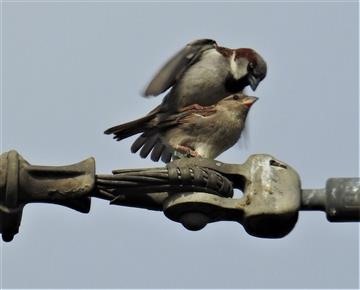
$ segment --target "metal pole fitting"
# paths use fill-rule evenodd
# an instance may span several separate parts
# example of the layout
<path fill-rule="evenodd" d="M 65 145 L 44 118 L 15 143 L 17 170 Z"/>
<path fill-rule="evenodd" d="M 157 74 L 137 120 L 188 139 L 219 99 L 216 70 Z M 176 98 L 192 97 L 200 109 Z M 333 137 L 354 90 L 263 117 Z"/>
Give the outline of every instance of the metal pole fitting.
<path fill-rule="evenodd" d="M 93 190 L 95 185 L 95 162 L 92 157 L 76 164 L 65 166 L 41 166 L 31 165 L 20 156 L 15 150 L 0 155 L 0 232 L 4 241 L 11 241 L 16 233 L 18 232 L 21 221 L 23 207 L 28 203 L 38 202 L 58 204 L 84 213 L 88 213 L 90 209 L 90 194 Z"/>
<path fill-rule="evenodd" d="M 327 219 L 331 222 L 356 222 L 360 221 L 360 178 L 331 178 L 327 180 L 325 189 L 310 189 L 302 190 L 302 210 L 320 210 L 326 212 Z"/>

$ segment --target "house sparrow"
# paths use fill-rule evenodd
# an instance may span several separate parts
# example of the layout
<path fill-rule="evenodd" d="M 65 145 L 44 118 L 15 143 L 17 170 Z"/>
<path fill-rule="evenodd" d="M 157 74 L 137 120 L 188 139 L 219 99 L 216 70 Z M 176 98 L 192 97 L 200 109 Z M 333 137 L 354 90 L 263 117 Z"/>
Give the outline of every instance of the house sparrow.
<path fill-rule="evenodd" d="M 161 105 L 154 111 L 167 113 L 176 111 L 181 108 L 194 104 L 205 106 L 213 105 L 230 94 L 241 93 L 245 87 L 249 85 L 254 91 L 266 75 L 267 67 L 266 63 L 262 57 L 252 49 L 248 48 L 231 49 L 218 46 L 214 40 L 208 39 L 202 39 L 191 42 L 187 45 L 168 61 L 155 76 L 145 90 L 144 96 L 156 96 L 171 88 L 169 92 L 165 97 Z"/>
<path fill-rule="evenodd" d="M 219 101 L 217 104 L 209 106 L 199 106 L 195 104 L 187 106 L 172 114 L 168 114 L 166 120 L 162 116 L 158 114 L 146 116 L 137 120 L 113 127 L 105 131 L 106 134 L 114 134 L 114 139 L 120 140 L 139 133 L 143 134 L 132 144 L 131 151 L 134 153 L 140 149 L 140 157 L 146 158 L 151 151 L 151 159 L 157 162 L 160 158 L 165 162 L 169 162 L 175 152 L 188 156 L 208 158 L 215 158 L 223 152 L 234 145 L 238 140 L 244 127 L 246 119 L 249 109 L 258 98 L 251 96 L 247 96 L 243 94 L 233 94 Z"/>

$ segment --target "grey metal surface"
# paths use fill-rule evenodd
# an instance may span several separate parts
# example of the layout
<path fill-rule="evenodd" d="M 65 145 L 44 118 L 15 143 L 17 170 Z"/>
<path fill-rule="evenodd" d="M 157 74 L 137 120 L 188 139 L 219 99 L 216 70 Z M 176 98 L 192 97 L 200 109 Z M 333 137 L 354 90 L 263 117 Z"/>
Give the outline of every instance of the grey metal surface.
<path fill-rule="evenodd" d="M 16 151 L 13 150 L 0 155 L 0 187 L 1 191 L 0 200 L 0 231 L 4 241 L 11 241 L 14 235 L 18 232 L 21 221 L 23 207 L 28 203 L 36 202 L 51 203 L 65 206 L 84 213 L 88 213 L 90 209 L 90 194 L 94 188 L 95 184 L 95 162 L 92 157 L 76 164 L 65 166 L 41 166 L 31 165 L 20 156 Z"/>
<path fill-rule="evenodd" d="M 166 216 L 175 221 L 181 222 L 187 228 L 193 230 L 201 229 L 208 223 L 223 220 L 236 221 L 242 224 L 247 232 L 253 236 L 271 238 L 277 238 L 282 237 L 289 233 L 296 223 L 300 206 L 300 180 L 298 174 L 288 165 L 269 155 L 263 154 L 251 155 L 244 164 L 227 164 L 217 161 L 193 158 L 176 160 L 174 164 L 195 164 L 199 166 L 216 170 L 232 181 L 235 187 L 243 191 L 243 196 L 238 199 L 225 198 L 203 193 L 192 193 L 178 194 L 167 199 L 164 204 L 164 212 Z"/>
<path fill-rule="evenodd" d="M 0 231 L 4 241 L 11 241 L 19 229 L 23 208 L 26 204 L 36 202 L 51 203 L 65 206 L 84 213 L 89 213 L 91 196 L 108 200 L 111 204 L 143 208 L 161 211 L 170 219 L 180 223 L 190 230 L 200 230 L 209 223 L 220 221 L 235 221 L 243 225 L 244 229 L 251 235 L 264 238 L 280 238 L 288 234 L 296 224 L 299 210 L 318 210 L 326 212 L 328 220 L 332 222 L 360 222 L 360 178 L 331 178 L 327 181 L 325 189 L 311 189 L 301 190 L 301 183 L 297 172 L 290 166 L 268 154 L 258 154 L 250 156 L 244 164 L 229 164 L 210 159 L 192 158 L 184 158 L 173 161 L 163 168 L 124 169 L 114 170 L 112 175 L 95 175 L 95 160 L 90 158 L 78 163 L 66 166 L 45 166 L 31 165 L 15 151 L 9 151 L 0 155 Z M 242 191 L 243 195 L 239 198 L 233 198 L 234 188 Z"/>
<path fill-rule="evenodd" d="M 0 226 L 0 232 L 4 241 L 8 242 L 13 239 L 14 235 L 18 233 L 22 217 L 23 205 L 19 203 L 19 188 L 18 184 L 19 176 L 19 154 L 15 151 L 10 151 L 5 153 L 0 156 Z"/>
<path fill-rule="evenodd" d="M 327 180 L 325 189 L 316 189 L 302 190 L 302 205 L 301 209 L 306 210 L 320 210 L 326 212 L 327 219 L 331 222 L 355 222 L 360 221 L 360 178 L 331 178 Z"/>

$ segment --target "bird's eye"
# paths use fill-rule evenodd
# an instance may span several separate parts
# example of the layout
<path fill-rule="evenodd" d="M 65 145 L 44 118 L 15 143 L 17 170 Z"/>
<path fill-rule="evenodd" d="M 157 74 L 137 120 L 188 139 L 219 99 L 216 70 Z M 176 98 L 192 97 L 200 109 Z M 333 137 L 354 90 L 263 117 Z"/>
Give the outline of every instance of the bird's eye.
<path fill-rule="evenodd" d="M 249 66 L 249 69 L 254 69 L 255 67 L 255 63 L 254 62 L 250 62 L 248 66 Z"/>
<path fill-rule="evenodd" d="M 234 95 L 233 98 L 234 100 L 238 100 L 239 98 L 239 96 L 238 95 Z"/>

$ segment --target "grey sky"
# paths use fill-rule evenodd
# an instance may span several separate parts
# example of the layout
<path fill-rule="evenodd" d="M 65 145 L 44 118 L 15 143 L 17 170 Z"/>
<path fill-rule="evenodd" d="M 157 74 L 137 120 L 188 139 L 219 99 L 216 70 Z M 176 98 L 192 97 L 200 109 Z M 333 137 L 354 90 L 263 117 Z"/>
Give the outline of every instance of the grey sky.
<path fill-rule="evenodd" d="M 252 153 L 268 153 L 293 166 L 301 175 L 303 188 L 323 187 L 327 178 L 339 176 L 351 177 L 359 175 L 358 24 L 358 6 L 356 2 L 290 3 L 268 2 L 246 3 L 177 3 L 55 2 L 6 1 L 2 9 L 2 120 L 1 153 L 16 148 L 31 164 L 50 165 L 71 164 L 91 156 L 96 157 L 97 173 L 107 173 L 116 168 L 161 166 L 130 153 L 129 147 L 134 138 L 118 143 L 101 133 L 110 126 L 142 116 L 161 101 L 161 97 L 149 99 L 140 98 L 140 92 L 163 62 L 189 41 L 199 38 L 213 38 L 226 47 L 253 47 L 268 61 L 268 75 L 255 93 L 260 99 L 254 106 L 249 116 L 247 146 L 236 146 L 218 158 L 224 162 L 241 163 Z M 162 213 L 133 208 L 110 206 L 105 201 L 93 200 L 90 214 L 84 215 L 59 206 L 33 204 L 25 207 L 20 233 L 8 244 L 2 243 L 2 287 L 9 288 L 335 288 L 359 288 L 359 230 L 357 224 L 330 224 L 323 213 L 302 212 L 295 228 L 286 238 L 275 240 L 260 239 L 247 235 L 239 224 L 227 222 L 211 224 L 199 232 L 191 232 L 167 219 Z"/>

